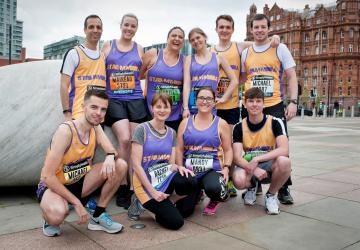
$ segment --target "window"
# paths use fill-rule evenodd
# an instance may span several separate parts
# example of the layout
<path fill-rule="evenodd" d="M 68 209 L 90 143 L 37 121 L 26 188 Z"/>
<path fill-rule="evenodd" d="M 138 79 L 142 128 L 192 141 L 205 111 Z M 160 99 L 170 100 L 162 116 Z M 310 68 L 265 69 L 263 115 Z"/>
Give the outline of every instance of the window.
<path fill-rule="evenodd" d="M 327 48 L 326 45 L 323 45 L 322 48 L 322 53 L 326 53 L 327 52 Z"/>
<path fill-rule="evenodd" d="M 322 69 L 322 75 L 327 75 L 327 66 L 323 66 Z"/>
<path fill-rule="evenodd" d="M 310 40 L 310 38 L 308 34 L 305 34 L 305 42 L 309 42 Z"/>
<path fill-rule="evenodd" d="M 327 76 L 323 76 L 322 78 L 322 82 L 325 83 L 327 83 Z"/>
<path fill-rule="evenodd" d="M 339 96 L 342 96 L 342 87 L 338 87 L 338 92 Z"/>
<path fill-rule="evenodd" d="M 270 21 L 273 21 L 274 20 L 274 16 L 270 16 Z"/>
<path fill-rule="evenodd" d="M 340 30 L 340 38 L 344 38 L 344 31 L 342 30 Z"/>
<path fill-rule="evenodd" d="M 283 43 L 284 43 L 284 36 L 280 36 L 280 42 Z"/>
<path fill-rule="evenodd" d="M 304 78 L 304 84 L 303 82 L 304 86 L 305 87 L 306 87 L 308 83 L 308 78 L 306 78 L 308 77 Z"/>
<path fill-rule="evenodd" d="M 340 63 L 339 70 L 342 71 L 343 69 L 343 67 Z"/>
<path fill-rule="evenodd" d="M 286 29 L 286 24 L 285 22 L 282 26 L 282 29 Z"/>
<path fill-rule="evenodd" d="M 280 30 L 280 25 L 278 23 L 276 26 L 276 30 Z"/>
<path fill-rule="evenodd" d="M 318 74 L 318 70 L 316 66 L 314 67 L 313 68 L 313 76 L 317 76 Z"/>
<path fill-rule="evenodd" d="M 304 68 L 304 76 L 308 76 L 308 68 Z"/>
<path fill-rule="evenodd" d="M 280 20 L 280 15 L 277 15 L 276 18 L 276 20 Z"/>
<path fill-rule="evenodd" d="M 344 52 L 344 45 L 342 43 L 340 46 L 340 52 Z"/>
<path fill-rule="evenodd" d="M 351 86 L 348 87 L 347 95 L 350 96 L 351 96 Z"/>
<path fill-rule="evenodd" d="M 353 52 L 353 44 L 349 44 L 349 52 Z"/>
<path fill-rule="evenodd" d="M 316 86 L 317 84 L 317 77 L 315 77 L 317 76 L 313 77 L 312 82 L 313 80 L 313 86 Z"/>
<path fill-rule="evenodd" d="M 341 6 L 341 9 L 344 10 L 346 9 L 346 3 L 344 1 Z"/>
<path fill-rule="evenodd" d="M 319 39 L 319 33 L 317 31 L 315 34 L 315 40 L 318 41 Z"/>
<path fill-rule="evenodd" d="M 350 63 L 348 67 L 349 71 L 352 71 L 352 65 Z"/>
<path fill-rule="evenodd" d="M 315 54 L 318 55 L 319 53 L 319 47 L 317 46 L 315 46 Z"/>
<path fill-rule="evenodd" d="M 305 55 L 308 55 L 309 53 L 309 49 L 307 48 L 305 48 Z"/>
<path fill-rule="evenodd" d="M 316 20 L 316 24 L 320 24 L 321 23 L 321 19 L 320 18 Z"/>
<path fill-rule="evenodd" d="M 350 27 L 349 34 L 349 38 L 353 38 L 354 34 L 354 30 L 351 28 Z"/>
<path fill-rule="evenodd" d="M 339 85 L 342 85 L 343 81 L 342 78 L 340 78 L 339 83 Z"/>
<path fill-rule="evenodd" d="M 322 89 L 322 95 L 325 96 L 326 94 L 326 90 L 324 86 Z"/>
<path fill-rule="evenodd" d="M 327 33 L 328 32 L 324 31 L 322 33 L 322 39 L 327 39 Z"/>
<path fill-rule="evenodd" d="M 348 77 L 348 84 L 351 84 L 352 79 L 350 78 L 352 77 Z"/>

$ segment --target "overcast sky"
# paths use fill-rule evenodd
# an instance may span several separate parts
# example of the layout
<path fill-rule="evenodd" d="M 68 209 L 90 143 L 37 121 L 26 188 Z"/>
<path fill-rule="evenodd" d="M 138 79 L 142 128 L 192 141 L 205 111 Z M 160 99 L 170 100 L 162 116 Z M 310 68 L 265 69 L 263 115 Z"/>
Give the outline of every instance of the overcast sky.
<path fill-rule="evenodd" d="M 232 40 L 241 41 L 245 40 L 246 29 L 245 22 L 251 4 L 255 3 L 260 14 L 266 2 L 271 9 L 276 0 L 263 1 L 245 0 L 126 0 L 59 0 L 55 1 L 49 0 L 18 0 L 17 20 L 23 20 L 23 45 L 27 50 L 27 57 L 43 58 L 43 46 L 76 35 L 84 36 L 83 29 L 83 20 L 90 14 L 98 14 L 103 20 L 103 30 L 102 39 L 107 40 L 120 37 L 119 25 L 123 14 L 131 12 L 137 15 L 139 19 L 139 27 L 135 39 L 140 45 L 147 46 L 152 44 L 165 42 L 168 30 L 174 26 L 181 26 L 187 32 L 192 28 L 197 26 L 203 29 L 209 37 L 208 42 L 217 43 L 217 36 L 214 29 L 216 17 L 221 14 L 231 14 L 235 20 L 235 32 Z M 314 7 L 313 1 L 307 0 L 277 0 L 276 2 L 280 7 L 288 9 L 303 9 L 306 3 Z M 327 4 L 330 0 L 318 0 L 317 3 Z"/>

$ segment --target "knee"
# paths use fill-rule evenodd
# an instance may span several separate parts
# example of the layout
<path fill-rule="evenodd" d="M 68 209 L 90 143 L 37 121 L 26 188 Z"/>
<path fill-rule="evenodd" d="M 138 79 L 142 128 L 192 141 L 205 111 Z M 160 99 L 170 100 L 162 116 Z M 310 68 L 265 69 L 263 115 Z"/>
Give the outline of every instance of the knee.
<path fill-rule="evenodd" d="M 47 206 L 43 207 L 42 208 L 44 214 L 48 223 L 51 225 L 57 225 L 61 224 L 64 220 L 68 213 L 68 208 L 63 204 L 48 204 Z"/>
<path fill-rule="evenodd" d="M 127 162 L 120 158 L 118 158 L 115 163 L 116 171 L 117 175 L 121 175 L 127 172 L 128 171 L 128 167 Z"/>
<path fill-rule="evenodd" d="M 277 171 L 278 171 L 284 174 L 290 174 L 291 170 L 291 162 L 289 158 L 287 157 L 281 156 L 276 159 L 276 165 Z"/>
<path fill-rule="evenodd" d="M 170 218 L 168 218 L 161 224 L 166 228 L 172 230 L 177 230 L 181 228 L 184 224 L 184 219 L 180 216 L 174 216 Z"/>
<path fill-rule="evenodd" d="M 246 176 L 244 172 L 245 171 L 238 169 L 240 170 L 235 170 L 232 176 L 232 179 L 235 187 L 240 190 L 241 189 L 243 189 L 247 187 L 246 182 Z"/>
<path fill-rule="evenodd" d="M 118 137 L 119 146 L 120 144 L 122 147 L 126 147 L 126 148 L 130 147 L 131 144 L 130 137 L 124 136 L 126 137 L 122 136 L 121 138 Z"/>

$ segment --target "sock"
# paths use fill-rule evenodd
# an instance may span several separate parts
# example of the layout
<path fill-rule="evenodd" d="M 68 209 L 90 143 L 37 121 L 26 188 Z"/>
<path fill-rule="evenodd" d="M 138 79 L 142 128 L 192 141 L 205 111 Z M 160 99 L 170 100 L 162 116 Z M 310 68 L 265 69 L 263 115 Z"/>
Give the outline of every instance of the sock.
<path fill-rule="evenodd" d="M 276 194 L 273 194 L 268 191 L 267 191 L 266 195 L 269 196 L 274 196 Z"/>
<path fill-rule="evenodd" d="M 251 182 L 251 188 L 255 188 L 256 186 L 257 179 L 253 176 L 251 179 L 250 184 Z"/>
<path fill-rule="evenodd" d="M 95 216 L 95 218 L 100 216 L 104 211 L 105 213 L 105 208 L 103 207 L 96 206 L 93 216 L 94 218 Z"/>
<path fill-rule="evenodd" d="M 128 193 L 129 187 L 126 185 L 120 185 L 119 189 L 118 190 L 118 196 L 122 197 L 126 197 L 127 191 Z"/>

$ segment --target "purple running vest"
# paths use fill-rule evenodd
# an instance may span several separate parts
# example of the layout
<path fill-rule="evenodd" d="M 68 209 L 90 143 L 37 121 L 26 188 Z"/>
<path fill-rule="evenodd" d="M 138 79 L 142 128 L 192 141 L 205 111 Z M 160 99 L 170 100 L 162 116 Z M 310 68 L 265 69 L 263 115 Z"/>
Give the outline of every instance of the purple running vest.
<path fill-rule="evenodd" d="M 134 42 L 133 48 L 127 52 L 122 52 L 117 48 L 116 43 L 116 39 L 113 39 L 111 45 L 111 49 L 106 59 L 106 88 L 109 98 L 119 100 L 130 100 L 143 99 L 143 94 L 140 83 L 139 75 L 139 71 L 142 64 L 141 58 L 138 53 L 138 45 Z"/>
<path fill-rule="evenodd" d="M 221 164 L 223 157 L 223 153 L 220 140 L 218 131 L 219 123 L 219 117 L 215 116 L 215 117 L 209 128 L 203 130 L 199 130 L 195 128 L 193 121 L 194 115 L 190 116 L 185 130 L 183 135 L 184 145 L 184 165 L 187 169 L 192 170 L 195 174 L 197 178 L 201 177 L 210 170 L 221 171 Z"/>
<path fill-rule="evenodd" d="M 216 97 L 218 83 L 219 79 L 219 66 L 216 57 L 216 53 L 212 51 L 212 56 L 210 62 L 206 64 L 200 64 L 196 62 L 195 55 L 192 55 L 191 60 L 190 70 L 191 86 L 189 98 L 189 109 L 191 114 L 197 114 L 196 99 L 196 94 L 200 87 L 207 86 L 212 88 Z M 216 113 L 215 107 L 212 114 Z"/>
<path fill-rule="evenodd" d="M 182 98 L 183 82 L 183 56 L 179 54 L 179 59 L 176 65 L 172 66 L 168 66 L 165 62 L 163 56 L 163 50 L 160 50 L 156 63 L 148 70 L 147 77 L 147 93 L 146 97 L 148 108 L 151 111 L 151 102 L 154 95 L 159 92 L 164 92 L 168 94 L 172 99 L 173 104 L 172 107 L 172 111 L 167 121 L 175 121 L 181 119 Z"/>
<path fill-rule="evenodd" d="M 169 160 L 171 156 L 172 151 L 172 147 L 173 135 L 171 128 L 167 127 L 167 132 L 163 137 L 159 137 L 152 132 L 149 126 L 148 122 L 141 124 L 145 129 L 145 142 L 143 146 L 142 166 L 145 172 L 148 179 L 154 188 L 158 191 L 165 192 L 176 172 L 171 171 L 171 165 L 169 164 Z M 144 189 L 151 198 L 152 198 L 149 192 L 144 188 Z"/>

